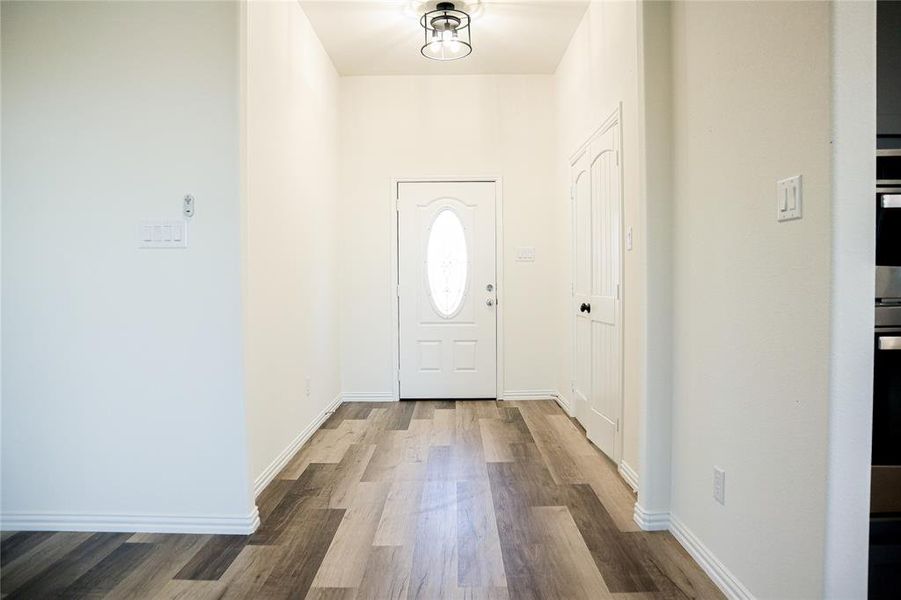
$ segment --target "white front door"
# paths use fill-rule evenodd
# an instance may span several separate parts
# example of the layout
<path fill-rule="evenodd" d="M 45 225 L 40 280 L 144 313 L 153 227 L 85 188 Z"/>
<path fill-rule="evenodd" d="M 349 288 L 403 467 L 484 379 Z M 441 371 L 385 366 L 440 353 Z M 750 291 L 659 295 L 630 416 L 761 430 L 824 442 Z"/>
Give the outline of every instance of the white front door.
<path fill-rule="evenodd" d="M 405 182 L 398 184 L 398 284 L 400 337 L 400 397 L 413 399 L 434 398 L 496 398 L 496 311 L 495 184 L 490 182 Z"/>
<path fill-rule="evenodd" d="M 594 137 L 572 164 L 571 175 L 573 202 L 573 271 L 574 359 L 573 388 L 576 416 L 585 427 L 590 440 L 617 463 L 620 459 L 619 429 L 622 407 L 622 310 L 621 287 L 622 206 L 618 146 L 619 124 L 615 122 Z"/>

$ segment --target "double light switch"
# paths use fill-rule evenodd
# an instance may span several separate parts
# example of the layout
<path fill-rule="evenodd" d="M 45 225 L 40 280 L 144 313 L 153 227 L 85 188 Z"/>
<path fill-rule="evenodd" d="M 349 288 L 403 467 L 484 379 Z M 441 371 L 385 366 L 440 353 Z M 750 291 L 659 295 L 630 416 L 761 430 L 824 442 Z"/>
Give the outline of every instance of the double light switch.
<path fill-rule="evenodd" d="M 801 175 L 777 181 L 777 221 L 785 221 L 798 219 L 802 219 L 802 194 Z"/>

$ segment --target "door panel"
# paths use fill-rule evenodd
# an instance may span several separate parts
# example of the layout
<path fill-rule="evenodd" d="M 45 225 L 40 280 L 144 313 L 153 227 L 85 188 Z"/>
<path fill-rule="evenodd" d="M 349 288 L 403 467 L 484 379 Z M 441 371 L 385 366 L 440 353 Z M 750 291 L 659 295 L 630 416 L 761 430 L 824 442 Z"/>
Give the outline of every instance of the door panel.
<path fill-rule="evenodd" d="M 615 124 L 595 137 L 573 165 L 574 263 L 573 305 L 575 317 L 574 393 L 576 398 L 576 415 L 586 428 L 588 438 L 615 461 L 619 461 L 619 428 L 622 406 L 622 314 L 621 288 L 622 208 L 620 170 L 617 148 L 619 127 Z"/>
<path fill-rule="evenodd" d="M 402 398 L 494 398 L 496 392 L 495 185 L 489 182 L 436 183 L 402 183 L 398 185 L 398 252 L 400 347 L 400 394 Z"/>

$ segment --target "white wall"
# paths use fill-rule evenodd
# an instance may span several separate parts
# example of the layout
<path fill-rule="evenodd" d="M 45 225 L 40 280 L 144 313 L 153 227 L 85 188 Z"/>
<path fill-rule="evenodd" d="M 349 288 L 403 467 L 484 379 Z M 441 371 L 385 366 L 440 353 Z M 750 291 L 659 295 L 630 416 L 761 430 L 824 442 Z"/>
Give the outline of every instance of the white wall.
<path fill-rule="evenodd" d="M 233 3 L 79 3 L 20 2 L 3 4 L 2 33 L 2 347 L 2 502 L 4 527 L 160 529 L 177 522 L 177 529 L 247 530 L 254 525 L 247 469 L 242 388 L 239 225 L 238 6 Z M 148 218 L 180 218 L 183 195 L 194 194 L 198 208 L 190 226 L 188 250 L 140 250 L 137 246 L 138 222 Z"/>
<path fill-rule="evenodd" d="M 831 243 L 830 123 L 830 4 L 804 2 L 683 2 L 673 8 L 674 195 L 674 387 L 672 469 L 672 511 L 674 519 L 697 537 L 753 595 L 763 598 L 813 598 L 822 595 L 826 484 L 827 400 L 829 395 Z M 775 216 L 775 181 L 795 174 L 803 174 L 804 220 L 777 224 Z M 721 506 L 712 499 L 712 472 L 715 465 L 726 470 L 726 504 Z"/>
<path fill-rule="evenodd" d="M 344 393 L 388 395 L 393 392 L 391 347 L 392 334 L 390 258 L 390 181 L 392 177 L 502 176 L 504 200 L 504 313 L 505 391 L 553 391 L 558 381 L 557 355 L 562 321 L 557 311 L 558 243 L 553 226 L 555 170 L 554 101 L 552 76 L 533 76 L 346 77 L 341 80 L 342 111 L 341 116 L 341 294 L 342 383 Z M 536 247 L 535 263 L 520 263 L 514 261 L 516 246 Z"/>
<path fill-rule="evenodd" d="M 850 2 L 832 4 L 832 257 L 832 313 L 829 418 L 829 438 L 824 597 L 839 599 L 866 596 L 868 563 L 873 366 L 875 212 L 872 201 L 876 170 L 873 150 L 876 131 L 876 2 Z"/>
<path fill-rule="evenodd" d="M 245 90 L 246 148 L 243 239 L 248 423 L 252 477 L 260 484 L 275 473 L 267 469 L 323 412 L 339 395 L 337 248 L 338 128 L 339 77 L 297 1 L 248 3 L 246 7 Z M 310 395 L 306 389 L 306 379 L 310 377 Z"/>
<path fill-rule="evenodd" d="M 643 244 L 644 230 L 640 208 L 640 145 L 638 85 L 638 11 L 635 2 L 592 2 L 588 9 L 555 73 L 557 148 L 553 160 L 556 167 L 554 195 L 560 262 L 554 300 L 560 323 L 560 334 L 556 338 L 558 388 L 569 396 L 572 376 L 571 276 L 571 216 L 569 158 L 622 102 L 624 226 L 633 228 L 634 250 L 625 252 L 623 279 L 624 319 L 624 360 L 623 461 L 633 470 L 639 470 L 639 411 L 642 391 L 641 316 L 644 282 Z"/>

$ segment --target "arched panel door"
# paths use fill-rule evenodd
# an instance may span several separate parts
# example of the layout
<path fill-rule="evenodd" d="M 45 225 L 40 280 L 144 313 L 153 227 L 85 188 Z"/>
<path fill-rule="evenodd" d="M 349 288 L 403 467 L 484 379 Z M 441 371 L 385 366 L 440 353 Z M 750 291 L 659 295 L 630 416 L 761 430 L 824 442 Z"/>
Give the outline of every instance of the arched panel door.
<path fill-rule="evenodd" d="M 619 124 L 615 122 L 594 137 L 572 164 L 571 170 L 573 203 L 573 361 L 573 393 L 576 416 L 585 427 L 589 439 L 618 464 L 621 451 L 622 374 L 623 365 L 622 340 L 622 194 L 618 146 Z"/>

